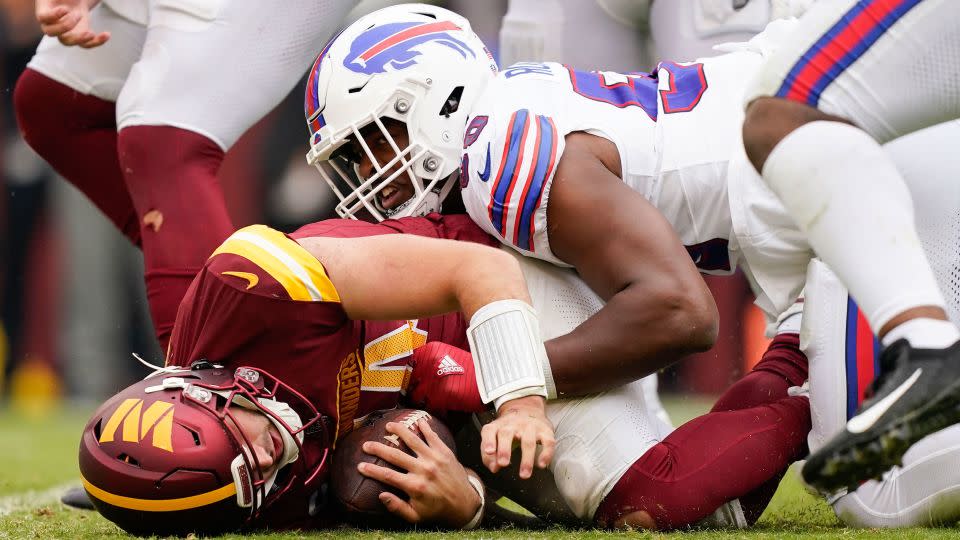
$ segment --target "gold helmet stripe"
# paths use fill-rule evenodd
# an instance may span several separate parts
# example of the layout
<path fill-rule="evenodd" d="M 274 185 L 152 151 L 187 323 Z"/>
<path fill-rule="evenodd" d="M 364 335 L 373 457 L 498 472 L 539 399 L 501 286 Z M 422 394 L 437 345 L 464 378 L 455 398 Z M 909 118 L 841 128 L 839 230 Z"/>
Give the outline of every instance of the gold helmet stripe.
<path fill-rule="evenodd" d="M 93 485 L 81 473 L 81 482 L 90 495 L 111 505 L 132 510 L 137 510 L 155 512 L 163 512 L 187 510 L 218 502 L 229 497 L 236 496 L 236 485 L 231 483 L 211 491 L 188 497 L 158 500 L 152 499 L 142 499 L 123 496 L 110 493 Z"/>

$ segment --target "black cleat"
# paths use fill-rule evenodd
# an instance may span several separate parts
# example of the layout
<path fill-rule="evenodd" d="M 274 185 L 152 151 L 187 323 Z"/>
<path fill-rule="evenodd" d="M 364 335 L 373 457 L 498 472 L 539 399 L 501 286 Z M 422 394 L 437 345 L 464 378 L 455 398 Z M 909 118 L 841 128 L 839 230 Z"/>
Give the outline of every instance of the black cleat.
<path fill-rule="evenodd" d="M 60 501 L 65 505 L 76 509 L 85 510 L 96 510 L 86 491 L 81 487 L 71 487 L 61 496 Z"/>
<path fill-rule="evenodd" d="M 824 494 L 831 494 L 843 489 L 854 490 L 862 481 L 881 477 L 883 473 L 902 462 L 902 457 L 909 447 L 926 436 L 960 422 L 960 341 L 946 349 L 913 349 L 906 340 L 899 340 L 883 351 L 880 359 L 882 374 L 873 384 L 874 394 L 862 403 L 857 415 L 848 421 L 845 430 L 808 458 L 802 470 L 804 481 Z"/>

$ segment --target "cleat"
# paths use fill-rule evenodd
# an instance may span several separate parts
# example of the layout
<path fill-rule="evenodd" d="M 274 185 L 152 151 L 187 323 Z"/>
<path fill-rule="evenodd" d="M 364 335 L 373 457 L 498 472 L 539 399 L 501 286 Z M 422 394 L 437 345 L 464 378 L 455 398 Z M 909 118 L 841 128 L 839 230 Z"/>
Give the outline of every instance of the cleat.
<path fill-rule="evenodd" d="M 943 350 L 914 349 L 903 339 L 884 350 L 881 356 L 882 375 L 874 382 L 872 396 L 862 404 L 858 414 L 848 421 L 846 429 L 809 457 L 802 470 L 804 481 L 822 493 L 831 493 L 843 488 L 855 487 L 864 480 L 879 476 L 891 468 L 902 464 L 902 456 L 912 444 L 933 433 L 960 422 L 960 341 Z"/>

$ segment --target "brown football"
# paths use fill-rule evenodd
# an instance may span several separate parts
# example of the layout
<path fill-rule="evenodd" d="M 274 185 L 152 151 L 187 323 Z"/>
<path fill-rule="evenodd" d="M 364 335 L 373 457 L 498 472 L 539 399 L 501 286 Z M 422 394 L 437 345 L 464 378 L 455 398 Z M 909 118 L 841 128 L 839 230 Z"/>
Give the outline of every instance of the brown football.
<path fill-rule="evenodd" d="M 383 460 L 363 451 L 362 446 L 365 441 L 376 441 L 397 447 L 409 454 L 414 454 L 399 438 L 386 430 L 387 422 L 398 422 L 406 425 L 422 437 L 415 423 L 424 418 L 440 439 L 455 452 L 454 437 L 445 425 L 425 411 L 412 409 L 388 409 L 374 412 L 367 416 L 360 425 L 338 442 L 333 457 L 333 465 L 331 473 L 331 487 L 334 497 L 342 509 L 342 520 L 357 525 L 375 528 L 393 528 L 402 526 L 405 522 L 388 511 L 378 498 L 380 492 L 389 491 L 406 500 L 406 495 L 400 490 L 360 474 L 356 467 L 361 461 L 397 469 Z"/>

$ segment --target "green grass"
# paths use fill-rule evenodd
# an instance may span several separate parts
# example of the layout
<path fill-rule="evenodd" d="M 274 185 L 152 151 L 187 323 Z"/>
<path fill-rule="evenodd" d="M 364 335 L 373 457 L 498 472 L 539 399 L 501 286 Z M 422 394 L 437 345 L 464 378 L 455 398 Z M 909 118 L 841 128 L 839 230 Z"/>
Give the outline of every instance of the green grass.
<path fill-rule="evenodd" d="M 3 461 L 0 476 L 0 539 L 54 538 L 79 539 L 121 538 L 127 536 L 95 513 L 70 510 L 59 503 L 58 496 L 64 486 L 75 484 L 77 476 L 76 449 L 79 433 L 91 409 L 87 406 L 60 410 L 42 419 L 28 419 L 7 409 L 0 409 L 0 457 Z M 755 527 L 745 531 L 701 531 L 667 534 L 631 532 L 611 533 L 601 531 L 552 529 L 547 531 L 492 530 L 463 533 L 428 533 L 360 532 L 350 529 L 311 533 L 262 534 L 232 538 L 282 539 L 303 538 L 343 538 L 400 539 L 431 538 L 525 538 L 542 539 L 565 538 L 592 539 L 634 538 L 747 539 L 818 538 L 858 539 L 863 538 L 916 539 L 960 537 L 959 529 L 901 529 L 897 530 L 849 529 L 842 526 L 825 503 L 806 492 L 797 481 L 795 471 L 789 471 L 767 511 Z M 677 423 L 694 416 L 709 404 L 709 400 L 668 400 L 668 407 Z"/>

